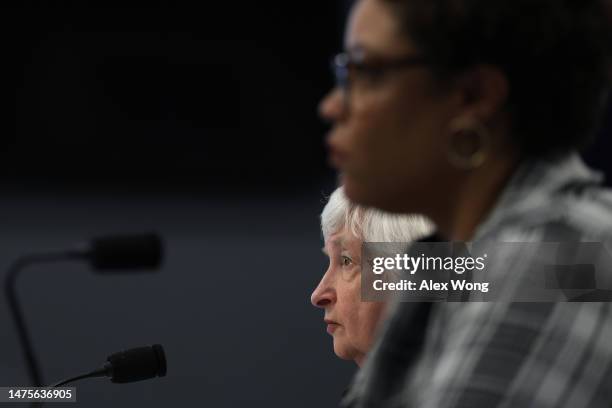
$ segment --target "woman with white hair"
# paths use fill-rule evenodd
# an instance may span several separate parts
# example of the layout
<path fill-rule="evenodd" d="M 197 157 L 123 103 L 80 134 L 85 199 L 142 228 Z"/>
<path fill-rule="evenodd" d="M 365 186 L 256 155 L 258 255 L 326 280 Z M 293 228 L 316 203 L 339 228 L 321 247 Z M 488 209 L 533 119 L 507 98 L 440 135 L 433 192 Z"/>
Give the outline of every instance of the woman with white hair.
<path fill-rule="evenodd" d="M 349 202 L 344 193 L 343 187 L 339 187 L 330 197 L 321 215 L 321 226 L 325 244 L 323 250 L 329 259 L 329 267 L 311 297 L 312 304 L 325 310 L 324 320 L 327 325 L 327 332 L 332 335 L 335 355 L 343 359 L 354 360 L 360 367 L 373 342 L 385 307 L 385 302 L 366 302 L 361 300 L 361 245 L 365 242 L 388 242 L 409 243 L 428 235 L 434 230 L 431 224 L 425 217 L 414 215 L 397 215 L 386 213 L 376 209 L 363 207 Z"/>

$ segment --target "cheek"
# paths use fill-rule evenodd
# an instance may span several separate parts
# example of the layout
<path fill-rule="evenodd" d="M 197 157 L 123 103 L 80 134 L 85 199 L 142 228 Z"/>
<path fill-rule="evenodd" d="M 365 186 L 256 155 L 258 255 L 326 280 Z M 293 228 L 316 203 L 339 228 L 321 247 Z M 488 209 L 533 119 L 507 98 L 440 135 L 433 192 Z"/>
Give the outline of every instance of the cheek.
<path fill-rule="evenodd" d="M 360 340 L 356 337 L 359 333 L 358 327 L 359 325 L 359 308 L 360 295 L 359 286 L 351 285 L 347 281 L 344 285 L 337 288 L 337 301 L 334 312 L 342 327 L 333 334 L 334 349 L 335 353 L 343 359 L 352 360 L 359 354 L 359 350 L 356 346 Z"/>
<path fill-rule="evenodd" d="M 382 303 L 375 303 L 366 302 L 361 303 L 359 321 L 359 325 L 360 329 L 359 334 L 357 337 L 357 347 L 361 348 L 366 353 L 371 347 L 376 336 L 377 328 L 379 327 L 383 308 Z"/>
<path fill-rule="evenodd" d="M 444 166 L 443 150 L 441 146 L 441 121 L 431 102 L 419 102 L 405 95 L 396 94 L 385 97 L 374 97 L 357 101 L 351 113 L 351 132 L 354 137 L 354 148 L 346 174 L 346 192 L 349 198 L 362 204 L 375 206 L 391 211 L 407 210 L 391 206 L 404 196 L 418 196 L 428 189 L 432 182 L 438 179 L 437 173 L 443 170 Z"/>
<path fill-rule="evenodd" d="M 343 282 L 343 285 L 337 287 L 337 300 L 336 309 L 340 322 L 345 329 L 345 334 L 350 337 L 353 336 L 359 323 L 361 298 L 359 277 L 356 281 L 350 282 Z"/>
<path fill-rule="evenodd" d="M 361 298 L 360 297 L 360 282 L 343 282 L 342 286 L 338 285 L 337 290 L 337 309 L 344 323 L 348 324 L 358 318 L 358 310 Z"/>
<path fill-rule="evenodd" d="M 345 341 L 349 343 L 355 349 L 364 353 L 368 351 L 375 337 L 376 329 L 381 317 L 384 304 L 380 303 L 366 302 L 361 302 L 360 290 L 359 289 L 351 293 L 351 298 L 347 298 L 344 308 L 346 335 Z"/>
<path fill-rule="evenodd" d="M 350 128 L 349 132 L 352 136 L 353 142 L 352 156 L 354 166 L 353 171 L 358 174 L 363 173 L 368 173 L 384 164 L 390 153 L 391 148 L 398 140 L 393 140 L 398 132 L 398 125 L 394 113 L 394 100 L 388 97 L 372 95 L 355 98 L 353 105 L 351 105 Z"/>

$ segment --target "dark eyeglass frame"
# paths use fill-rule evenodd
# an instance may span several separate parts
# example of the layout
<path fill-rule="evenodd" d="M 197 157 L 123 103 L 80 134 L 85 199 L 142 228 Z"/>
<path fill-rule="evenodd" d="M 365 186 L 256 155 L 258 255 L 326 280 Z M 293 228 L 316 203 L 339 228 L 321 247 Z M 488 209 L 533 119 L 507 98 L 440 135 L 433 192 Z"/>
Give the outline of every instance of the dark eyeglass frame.
<path fill-rule="evenodd" d="M 372 73 L 382 73 L 421 66 L 430 63 L 427 59 L 421 56 L 407 56 L 393 59 L 389 59 L 372 62 L 363 62 L 355 61 L 347 52 L 341 52 L 334 56 L 331 61 L 331 67 L 335 80 L 336 86 L 343 90 L 347 91 L 350 87 L 350 71 L 353 70 L 357 72 Z"/>

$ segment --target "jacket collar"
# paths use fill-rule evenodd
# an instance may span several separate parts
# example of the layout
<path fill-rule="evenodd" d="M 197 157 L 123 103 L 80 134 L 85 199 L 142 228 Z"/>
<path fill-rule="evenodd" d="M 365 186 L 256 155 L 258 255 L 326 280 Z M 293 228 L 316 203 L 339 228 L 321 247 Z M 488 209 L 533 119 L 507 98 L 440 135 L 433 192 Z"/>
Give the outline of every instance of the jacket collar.
<path fill-rule="evenodd" d="M 558 216 L 556 196 L 571 189 L 581 189 L 588 186 L 599 185 L 603 182 L 604 178 L 603 174 L 590 169 L 583 161 L 576 151 L 550 160 L 528 160 L 520 164 L 501 194 L 494 208 L 484 221 L 475 232 L 474 239 L 481 239 L 496 230 L 503 225 L 521 219 L 522 223 L 526 224 L 551 220 Z"/>

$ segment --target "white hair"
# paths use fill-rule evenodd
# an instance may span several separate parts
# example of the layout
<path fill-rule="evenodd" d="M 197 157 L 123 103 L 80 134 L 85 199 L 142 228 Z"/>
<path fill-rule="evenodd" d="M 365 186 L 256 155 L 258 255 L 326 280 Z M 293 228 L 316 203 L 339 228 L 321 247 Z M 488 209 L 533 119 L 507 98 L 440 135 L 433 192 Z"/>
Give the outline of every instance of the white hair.
<path fill-rule="evenodd" d="M 329 236 L 346 228 L 356 237 L 365 242 L 385 242 L 408 243 L 413 242 L 430 234 L 434 231 L 434 226 L 426 217 L 419 215 L 408 215 L 392 214 L 373 208 L 361 206 L 351 202 L 345 195 L 343 187 L 338 187 L 331 195 L 321 214 L 321 227 L 324 239 L 327 243 Z"/>

